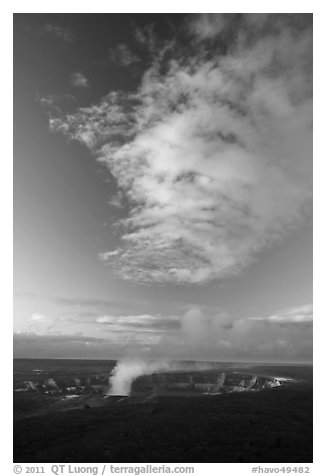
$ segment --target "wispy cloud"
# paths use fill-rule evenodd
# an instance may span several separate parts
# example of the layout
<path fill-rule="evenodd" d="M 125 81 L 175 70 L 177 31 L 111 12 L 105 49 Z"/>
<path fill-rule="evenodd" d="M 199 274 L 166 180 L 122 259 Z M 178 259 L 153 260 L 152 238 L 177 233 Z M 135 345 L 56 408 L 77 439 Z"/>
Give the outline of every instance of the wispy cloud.
<path fill-rule="evenodd" d="M 153 282 L 200 283 L 238 273 L 255 259 L 258 253 L 304 219 L 311 197 L 312 110 L 311 81 L 312 33 L 308 16 L 278 16 L 275 25 L 265 16 L 225 16 L 194 17 L 188 26 L 193 40 L 181 55 L 177 47 L 169 43 L 169 56 L 158 55 L 144 74 L 138 90 L 132 93 L 111 92 L 97 105 L 81 108 L 73 114 L 50 119 L 51 128 L 85 144 L 92 150 L 97 159 L 108 166 L 120 189 L 133 205 L 128 217 L 120 221 L 122 231 L 120 248 L 100 253 L 101 260 L 110 264 L 121 278 L 144 283 Z"/>
<path fill-rule="evenodd" d="M 96 322 L 96 318 L 107 317 L 114 319 L 119 319 L 123 316 L 144 316 L 149 314 L 149 304 L 148 300 L 144 300 L 133 298 L 112 299 L 69 297 L 55 297 L 47 299 L 59 307 L 58 315 L 60 316 L 59 320 L 72 322 L 81 324 L 92 323 Z M 171 315 L 179 311 L 178 306 L 173 304 L 164 306 Z M 155 320 L 156 314 L 153 318 Z"/>
<path fill-rule="evenodd" d="M 103 349 L 102 357 L 108 350 L 108 342 L 104 339 L 96 338 L 88 336 L 82 336 L 77 334 L 73 335 L 51 334 L 47 333 L 43 334 L 32 332 L 16 332 L 14 335 L 14 339 L 13 344 L 16 357 L 26 357 L 45 356 L 48 358 L 62 356 L 67 358 L 71 357 L 75 358 L 77 356 L 83 357 L 90 352 L 98 352 Z"/>
<path fill-rule="evenodd" d="M 70 82 L 73 87 L 78 88 L 87 88 L 90 86 L 90 82 L 89 80 L 83 73 L 79 72 L 74 72 L 76 73 L 71 74 L 70 78 Z"/>
<path fill-rule="evenodd" d="M 43 314 L 38 313 L 34 313 L 30 316 L 30 320 L 35 321 L 42 322 L 50 320 L 48 318 L 48 317 Z"/>
<path fill-rule="evenodd" d="M 266 317 L 254 317 L 248 318 L 251 320 L 261 321 L 282 324 L 298 324 L 302 323 L 311 324 L 313 320 L 313 306 L 310 304 L 302 306 L 288 308 L 281 310 L 274 314 Z"/>
<path fill-rule="evenodd" d="M 141 28 L 140 26 L 134 25 L 134 35 L 136 43 L 150 51 L 151 53 L 156 52 L 157 48 L 158 39 L 155 33 L 154 24 L 152 23 L 153 24 L 148 24 Z"/>
<path fill-rule="evenodd" d="M 133 346 L 137 346 L 138 338 L 132 336 L 125 338 L 123 342 L 117 342 L 109 337 L 105 339 L 91 336 L 83 336 L 78 333 L 74 334 L 41 334 L 33 332 L 16 332 L 14 335 L 14 352 L 16 358 L 22 357 L 25 358 L 38 356 L 48 358 L 101 358 L 106 359 L 111 358 L 115 359 L 124 356 Z"/>
<path fill-rule="evenodd" d="M 50 114 L 60 114 L 62 110 L 65 110 L 74 107 L 76 102 L 76 98 L 70 94 L 65 94 L 57 95 L 49 94 L 42 96 L 36 93 L 35 100 L 45 108 L 47 109 Z"/>
<path fill-rule="evenodd" d="M 68 343 L 77 342 L 88 342 L 103 343 L 104 339 L 97 338 L 75 334 L 75 335 L 54 334 L 52 335 L 44 334 L 40 335 L 33 332 L 16 332 L 14 335 L 14 340 L 19 341 L 24 341 L 42 340 L 53 343 L 60 342 L 70 342 Z"/>
<path fill-rule="evenodd" d="M 59 304 L 74 306 L 79 306 L 108 305 L 112 304 L 113 301 L 109 299 L 94 298 L 76 297 L 64 297 L 61 296 L 57 297 L 51 298 L 53 301 Z"/>
<path fill-rule="evenodd" d="M 117 209 L 123 209 L 125 205 L 125 198 L 122 192 L 120 191 L 117 192 L 117 193 L 112 196 L 108 203 L 112 206 Z"/>
<path fill-rule="evenodd" d="M 110 48 L 108 56 L 108 60 L 113 63 L 115 63 L 121 66 L 126 67 L 127 67 L 131 65 L 140 61 L 139 57 L 134 53 L 133 53 L 127 45 L 123 43 L 122 43 L 113 48 Z"/>
<path fill-rule="evenodd" d="M 76 40 L 76 36 L 70 28 L 61 26 L 54 24 L 45 24 L 44 26 L 40 27 L 39 31 L 44 34 L 47 34 L 54 37 L 62 40 L 66 42 L 71 43 L 75 41 Z"/>
<path fill-rule="evenodd" d="M 232 17 L 231 15 L 225 14 L 203 14 L 194 16 L 188 25 L 189 31 L 194 35 L 197 40 L 205 40 L 214 38 L 220 35 L 224 31 L 226 30 L 227 25 Z"/>
<path fill-rule="evenodd" d="M 152 333 L 158 334 L 171 332 L 180 329 L 180 320 L 178 316 L 172 316 L 164 317 L 145 314 L 143 315 L 124 315 L 120 316 L 104 315 L 96 318 L 97 323 L 105 325 L 110 332 L 129 332 Z"/>

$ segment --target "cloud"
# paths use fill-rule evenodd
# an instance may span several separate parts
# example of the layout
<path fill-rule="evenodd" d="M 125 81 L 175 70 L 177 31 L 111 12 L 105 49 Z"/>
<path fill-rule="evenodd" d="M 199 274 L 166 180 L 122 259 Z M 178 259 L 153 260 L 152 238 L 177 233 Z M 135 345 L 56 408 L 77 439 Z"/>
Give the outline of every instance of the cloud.
<path fill-rule="evenodd" d="M 75 334 L 51 334 L 45 333 L 41 334 L 33 332 L 14 332 L 14 354 L 16 358 L 35 358 L 35 354 L 40 358 L 90 358 L 115 359 L 120 358 L 133 352 L 133 348 L 139 348 L 139 344 L 136 337 L 130 336 L 125 337 L 123 342 L 113 340 L 110 335 L 105 338 Z"/>
<path fill-rule="evenodd" d="M 59 296 L 51 298 L 50 299 L 57 304 L 70 306 L 77 307 L 102 306 L 109 306 L 121 302 L 116 300 L 98 298 L 78 297 L 65 297 Z"/>
<path fill-rule="evenodd" d="M 154 26 L 154 24 L 148 24 L 140 28 L 139 26 L 135 25 L 134 26 L 134 35 L 136 43 L 137 43 L 144 48 L 146 48 L 151 53 L 155 52 L 157 51 L 157 47 L 158 39 L 155 33 Z"/>
<path fill-rule="evenodd" d="M 125 205 L 125 199 L 122 192 L 120 191 L 119 191 L 115 194 L 114 194 L 108 203 L 115 208 L 119 210 L 124 209 Z"/>
<path fill-rule="evenodd" d="M 104 315 L 96 318 L 97 323 L 105 325 L 108 331 L 113 332 L 128 332 L 151 333 L 157 334 L 166 333 L 177 330 L 180 328 L 179 316 L 173 316 L 163 317 L 144 314 L 142 315 L 124 315 L 120 316 Z"/>
<path fill-rule="evenodd" d="M 16 332 L 14 335 L 14 351 L 15 357 L 32 358 L 36 355 L 40 358 L 54 358 L 61 357 L 72 358 L 96 355 L 99 353 L 104 357 L 108 352 L 109 342 L 103 339 L 86 336 L 77 335 L 44 334 L 40 334 L 33 332 Z"/>
<path fill-rule="evenodd" d="M 70 75 L 70 82 L 73 87 L 78 88 L 88 88 L 90 85 L 89 79 L 82 73 L 80 72 L 76 72 Z"/>
<path fill-rule="evenodd" d="M 17 341 L 25 341 L 43 340 L 49 343 L 64 342 L 70 342 L 68 343 L 77 342 L 83 342 L 81 343 L 89 342 L 102 343 L 104 339 L 101 339 L 92 337 L 88 337 L 76 334 L 77 335 L 67 335 L 55 334 L 51 335 L 45 334 L 41 335 L 33 332 L 16 332 L 14 335 L 14 339 Z"/>
<path fill-rule="evenodd" d="M 141 308 L 140 314 L 144 314 L 148 306 L 148 301 L 135 299 L 114 299 L 106 298 L 108 299 L 87 297 L 62 297 L 59 296 L 48 299 L 61 307 L 61 312 L 66 312 L 72 314 L 76 320 L 81 319 L 82 321 L 85 317 L 90 316 L 96 317 L 103 315 L 121 314 L 130 315 L 135 312 L 135 307 Z"/>
<path fill-rule="evenodd" d="M 135 355 L 146 358 L 160 359 L 169 356 L 169 360 L 173 360 L 252 361 L 268 362 L 283 361 L 287 362 L 312 361 L 312 305 L 294 306 L 276 312 L 269 317 L 249 317 L 235 318 L 220 310 L 201 306 L 191 306 L 184 312 L 177 315 L 126 314 L 122 315 L 105 314 L 94 316 L 88 321 L 93 323 L 83 335 L 76 333 L 67 334 L 58 330 L 47 328 L 30 328 L 28 332 L 16 332 L 14 338 L 15 356 L 45 356 L 61 357 L 118 358 L 122 356 Z"/>
<path fill-rule="evenodd" d="M 30 320 L 35 321 L 42 322 L 50 320 L 43 314 L 38 313 L 34 313 L 30 316 Z"/>
<path fill-rule="evenodd" d="M 297 307 L 293 307 L 278 311 L 277 313 L 267 317 L 252 317 L 248 319 L 259 321 L 262 321 L 281 324 L 302 324 L 300 323 L 312 324 L 313 318 L 313 306 L 310 304 L 306 305 Z"/>
<path fill-rule="evenodd" d="M 189 22 L 188 26 L 190 33 L 194 35 L 196 39 L 203 40 L 214 38 L 220 34 L 226 29 L 226 25 L 229 21 L 231 15 L 223 14 L 202 14 L 194 16 L 192 20 Z"/>
<path fill-rule="evenodd" d="M 24 324 L 18 329 L 15 329 L 15 333 L 24 335 L 25 332 L 29 335 L 60 335 L 61 331 L 58 326 L 60 319 L 53 318 L 41 313 L 36 312 L 31 314 Z"/>
<path fill-rule="evenodd" d="M 255 259 L 260 252 L 304 220 L 311 206 L 312 108 L 311 76 L 312 42 L 310 15 L 277 16 L 274 27 L 269 16 L 224 16 L 195 17 L 190 23 L 194 41 L 201 41 L 201 47 L 191 42 L 180 52 L 177 45 L 167 41 L 170 54 L 158 56 L 144 73 L 138 89 L 132 92 L 111 92 L 96 105 L 80 108 L 73 114 L 53 116 L 50 121 L 51 128 L 85 144 L 99 161 L 106 165 L 116 180 L 118 187 L 130 204 L 129 215 L 118 222 L 122 240 L 118 248 L 101 251 L 100 258 L 109 264 L 122 279 L 144 283 L 159 282 L 202 283 L 239 273 Z M 215 38 L 208 46 L 206 38 Z"/>
<path fill-rule="evenodd" d="M 139 57 L 131 51 L 127 45 L 123 43 L 121 43 L 114 48 L 110 48 L 108 58 L 110 62 L 115 63 L 121 66 L 126 67 L 130 66 L 131 65 L 140 61 Z"/>
<path fill-rule="evenodd" d="M 40 32 L 41 32 L 62 40 L 68 43 L 71 43 L 75 41 L 76 37 L 72 30 L 69 28 L 53 24 L 46 24 L 40 28 Z"/>
<path fill-rule="evenodd" d="M 62 110 L 66 110 L 70 108 L 75 107 L 76 99 L 73 95 L 69 94 L 58 94 L 56 95 L 50 94 L 43 96 L 36 94 L 34 99 L 45 108 L 50 114 L 60 114 Z"/>
<path fill-rule="evenodd" d="M 172 335 L 162 336 L 158 344 L 149 351 L 151 356 L 162 357 L 167 354 L 176 358 L 187 359 L 202 359 L 240 361 L 308 361 L 312 359 L 312 326 L 305 325 L 310 322 L 312 307 L 307 305 L 293 307 L 283 311 L 283 315 L 289 316 L 281 322 L 275 318 L 270 320 L 245 318 L 235 319 L 225 313 L 206 311 L 199 307 L 194 306 L 180 316 L 180 329 Z"/>

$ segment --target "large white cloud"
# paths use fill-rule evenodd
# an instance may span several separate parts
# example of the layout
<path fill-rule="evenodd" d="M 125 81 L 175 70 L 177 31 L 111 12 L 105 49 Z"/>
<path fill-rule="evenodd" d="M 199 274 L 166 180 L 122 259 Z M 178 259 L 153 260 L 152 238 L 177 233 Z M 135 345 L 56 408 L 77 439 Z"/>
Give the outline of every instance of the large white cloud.
<path fill-rule="evenodd" d="M 121 244 L 119 248 L 102 252 L 101 258 L 112 265 L 121 278 L 141 282 L 167 282 L 200 283 L 238 273 L 254 259 L 261 250 L 303 219 L 311 197 L 312 116 L 311 81 L 311 28 L 285 17 L 277 19 L 277 27 L 261 33 L 267 17 L 254 16 L 237 25 L 236 35 L 229 33 L 230 48 L 221 55 L 219 38 L 232 23 L 228 17 L 196 18 L 190 29 L 202 41 L 209 39 L 210 43 L 188 49 L 183 57 L 177 54 L 179 45 L 169 46 L 169 60 L 163 54 L 156 57 L 152 65 L 144 74 L 139 88 L 134 93 L 110 92 L 99 104 L 77 110 L 74 114 L 50 119 L 52 128 L 86 144 L 98 159 L 107 165 L 116 179 L 119 189 L 130 202 L 130 215 L 121 221 Z"/>

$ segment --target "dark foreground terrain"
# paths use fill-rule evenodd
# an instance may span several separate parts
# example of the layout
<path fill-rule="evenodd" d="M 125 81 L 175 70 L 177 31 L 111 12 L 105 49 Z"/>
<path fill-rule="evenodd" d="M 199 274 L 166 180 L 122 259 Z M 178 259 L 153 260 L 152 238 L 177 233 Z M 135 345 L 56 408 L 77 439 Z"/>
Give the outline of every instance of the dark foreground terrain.
<path fill-rule="evenodd" d="M 213 394 L 188 391 L 155 392 L 144 395 L 136 392 L 127 397 L 102 397 L 113 362 L 86 362 L 50 361 L 16 361 L 14 367 L 14 462 L 232 462 L 280 462 L 307 463 L 312 462 L 312 368 L 308 366 L 250 366 L 246 369 L 242 366 L 240 372 L 250 371 L 250 375 L 289 377 L 295 380 L 280 386 L 227 393 Z M 74 386 L 59 387 L 58 380 L 73 379 Z M 239 373 L 233 365 L 233 370 L 227 374 L 226 380 L 232 381 L 232 375 Z M 82 377 L 86 376 L 87 384 L 82 385 Z M 18 391 L 24 382 L 25 390 Z"/>

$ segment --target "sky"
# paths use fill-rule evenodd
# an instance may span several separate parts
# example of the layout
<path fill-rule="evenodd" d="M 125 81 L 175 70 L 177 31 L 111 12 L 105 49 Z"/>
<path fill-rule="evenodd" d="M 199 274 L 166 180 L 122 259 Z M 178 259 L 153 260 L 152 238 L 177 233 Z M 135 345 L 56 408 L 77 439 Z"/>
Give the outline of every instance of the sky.
<path fill-rule="evenodd" d="M 312 16 L 308 14 L 14 14 L 14 357 L 116 359 L 138 355 L 152 359 L 281 362 L 312 362 Z"/>

